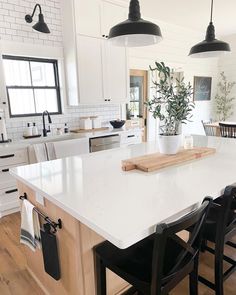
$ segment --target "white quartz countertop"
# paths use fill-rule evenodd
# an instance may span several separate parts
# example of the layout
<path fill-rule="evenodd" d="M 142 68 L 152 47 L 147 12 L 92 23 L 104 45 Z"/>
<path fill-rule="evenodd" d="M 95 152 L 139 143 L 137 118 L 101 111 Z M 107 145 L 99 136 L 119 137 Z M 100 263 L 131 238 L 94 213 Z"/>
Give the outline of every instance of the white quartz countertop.
<path fill-rule="evenodd" d="M 119 248 L 126 248 L 153 233 L 157 224 L 168 219 L 175 219 L 187 209 L 201 202 L 205 196 L 218 197 L 226 186 L 236 182 L 236 140 L 213 137 L 194 136 L 194 146 L 203 146 L 214 147 L 218 150 L 214 155 L 201 159 L 166 168 L 156 172 L 148 173 L 134 170 L 127 172 L 122 171 L 121 166 L 122 160 L 157 151 L 156 143 L 147 143 L 90 154 L 14 168 L 10 172 L 15 177 L 89 227 Z"/>

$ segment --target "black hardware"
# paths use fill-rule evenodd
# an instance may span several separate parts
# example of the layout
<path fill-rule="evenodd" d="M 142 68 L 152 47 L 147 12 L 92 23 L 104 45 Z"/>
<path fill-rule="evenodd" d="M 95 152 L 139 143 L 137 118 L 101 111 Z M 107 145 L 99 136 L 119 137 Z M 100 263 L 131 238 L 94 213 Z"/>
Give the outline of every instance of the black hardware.
<path fill-rule="evenodd" d="M 61 219 L 58 219 L 57 223 L 53 221 L 48 217 L 41 212 L 36 208 L 33 209 L 53 228 L 53 232 L 51 233 L 56 233 L 57 231 L 57 226 L 60 230 L 62 227 L 62 223 Z M 23 194 L 25 195 L 18 197 L 22 200 L 27 199 L 27 194 L 25 193 Z"/>
<path fill-rule="evenodd" d="M 6 194 L 10 194 L 18 191 L 18 189 L 11 189 L 13 190 L 9 190 L 4 193 Z"/>
<path fill-rule="evenodd" d="M 112 99 L 108 99 L 109 103 L 111 100 Z"/>
<path fill-rule="evenodd" d="M 147 119 L 145 117 L 144 122 L 144 126 L 147 126 Z"/>
<path fill-rule="evenodd" d="M 6 102 L 2 102 L 2 104 L 6 105 Z"/>
<path fill-rule="evenodd" d="M 108 101 L 106 98 L 105 101 Z"/>
<path fill-rule="evenodd" d="M 4 159 L 13 157 L 16 155 L 14 154 L 8 154 L 10 155 L 6 155 L 0 156 L 0 159 Z"/>
<path fill-rule="evenodd" d="M 5 169 L 2 169 L 2 172 L 9 172 L 9 168 Z"/>
<path fill-rule="evenodd" d="M 126 137 L 131 138 L 135 137 L 135 135 L 129 135 Z"/>
<path fill-rule="evenodd" d="M 105 37 L 104 33 L 102 36 L 103 37 Z"/>

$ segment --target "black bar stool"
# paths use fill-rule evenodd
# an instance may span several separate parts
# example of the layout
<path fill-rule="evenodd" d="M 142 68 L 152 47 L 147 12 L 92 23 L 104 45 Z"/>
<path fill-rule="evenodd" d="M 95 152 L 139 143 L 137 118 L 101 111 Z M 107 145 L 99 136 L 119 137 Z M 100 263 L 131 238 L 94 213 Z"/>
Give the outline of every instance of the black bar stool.
<path fill-rule="evenodd" d="M 216 295 L 224 295 L 223 283 L 236 269 L 236 261 L 229 257 L 224 254 L 224 249 L 225 243 L 236 250 L 236 244 L 231 241 L 232 237 L 236 234 L 236 187 L 234 186 L 228 186 L 225 190 L 223 195 L 215 200 L 212 205 L 209 212 L 203 231 L 203 245 L 202 249 L 211 253 L 215 255 L 215 263 L 214 268 L 215 276 L 214 283 L 199 275 L 199 281 L 206 285 L 210 288 L 214 290 Z M 225 261 L 231 265 L 228 270 L 224 273 L 223 266 L 223 261 Z M 208 240 L 215 245 L 214 249 L 207 245 Z"/>
<path fill-rule="evenodd" d="M 205 220 L 208 211 L 209 205 L 212 201 L 210 198 L 205 198 L 200 208 L 186 215 L 173 223 L 165 224 L 165 223 L 157 225 L 156 233 L 128 248 L 124 250 L 119 249 L 107 241 L 100 244 L 94 248 L 96 268 L 97 288 L 97 295 L 106 295 L 106 267 L 133 286 L 126 294 L 133 294 L 135 290 L 141 295 L 156 295 L 167 294 L 181 281 L 188 275 L 190 276 L 190 282 L 189 286 L 191 295 L 198 295 L 198 262 L 199 250 L 201 243 L 200 234 L 201 236 L 202 226 Z M 177 234 L 177 233 L 190 227 L 191 225 L 193 230 L 190 234 L 188 242 L 183 241 Z"/>

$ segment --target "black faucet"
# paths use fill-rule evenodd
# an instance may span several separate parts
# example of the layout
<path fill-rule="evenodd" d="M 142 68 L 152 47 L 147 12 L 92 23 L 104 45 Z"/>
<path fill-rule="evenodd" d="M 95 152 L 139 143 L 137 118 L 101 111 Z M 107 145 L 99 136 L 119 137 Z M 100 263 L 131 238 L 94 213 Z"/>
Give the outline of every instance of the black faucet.
<path fill-rule="evenodd" d="M 52 122 L 49 112 L 47 110 L 42 113 L 43 123 L 43 137 L 47 137 L 47 133 L 50 132 L 50 125 L 48 129 L 46 129 L 45 122 L 45 115 L 49 116 L 48 117 L 48 123 L 51 124 Z"/>

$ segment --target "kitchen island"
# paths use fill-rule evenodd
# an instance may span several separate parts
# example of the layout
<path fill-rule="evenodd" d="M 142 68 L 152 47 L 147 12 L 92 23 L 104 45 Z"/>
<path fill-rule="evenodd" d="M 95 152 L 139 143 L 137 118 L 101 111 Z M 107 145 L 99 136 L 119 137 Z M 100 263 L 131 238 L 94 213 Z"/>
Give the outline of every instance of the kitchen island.
<path fill-rule="evenodd" d="M 54 220 L 61 218 L 63 226 L 57 233 L 61 270 L 62 275 L 60 281 L 55 281 L 44 272 L 41 251 L 35 253 L 25 249 L 29 270 L 47 294 L 64 294 L 95 295 L 95 289 L 94 266 L 92 248 L 104 239 L 108 240 L 119 248 L 126 248 L 153 233 L 157 223 L 176 218 L 200 203 L 205 196 L 209 195 L 215 198 L 220 195 L 225 186 L 236 182 L 235 168 L 236 158 L 236 141 L 232 139 L 225 139 L 213 137 L 194 136 L 194 146 L 204 146 L 216 148 L 216 154 L 197 160 L 170 167 L 151 173 L 136 171 L 124 172 L 121 168 L 121 161 L 126 159 L 157 152 L 157 143 L 147 143 L 96 153 L 14 168 L 10 172 L 18 181 L 18 186 L 20 194 L 26 193 L 30 201 L 36 205 L 38 209 Z M 126 283 L 109 273 L 108 284 L 108 294 L 118 294 L 127 287 Z M 44 200 L 44 206 L 37 202 L 42 196 Z"/>

